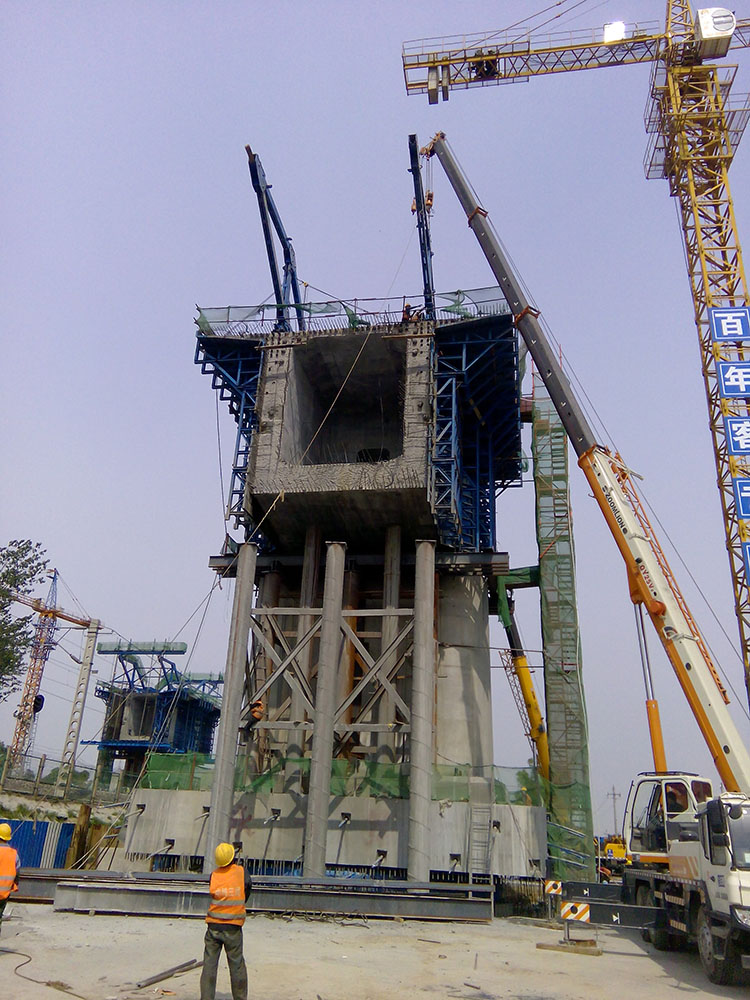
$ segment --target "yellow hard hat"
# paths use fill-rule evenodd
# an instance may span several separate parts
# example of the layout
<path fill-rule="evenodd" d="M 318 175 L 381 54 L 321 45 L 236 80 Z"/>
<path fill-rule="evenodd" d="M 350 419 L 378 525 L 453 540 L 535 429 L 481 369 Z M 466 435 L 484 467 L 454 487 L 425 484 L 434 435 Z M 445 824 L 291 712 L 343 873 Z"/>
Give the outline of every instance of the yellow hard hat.
<path fill-rule="evenodd" d="M 5 841 L 10 841 L 12 836 L 12 831 L 10 825 L 7 823 L 0 823 L 0 840 Z"/>
<path fill-rule="evenodd" d="M 231 844 L 225 842 L 219 844 L 215 851 L 215 856 L 216 864 L 220 867 L 228 866 L 234 860 L 235 850 Z"/>

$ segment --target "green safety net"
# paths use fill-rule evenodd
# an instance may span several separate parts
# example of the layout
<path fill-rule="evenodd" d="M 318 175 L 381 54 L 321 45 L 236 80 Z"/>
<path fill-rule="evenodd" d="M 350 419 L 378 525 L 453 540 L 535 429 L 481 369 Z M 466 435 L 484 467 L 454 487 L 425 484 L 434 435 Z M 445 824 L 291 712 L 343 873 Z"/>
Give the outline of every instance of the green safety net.
<path fill-rule="evenodd" d="M 409 798 L 409 766 L 390 762 L 354 761 L 342 758 L 332 760 L 330 794 L 337 797 L 352 796 L 398 799 Z M 214 759 L 207 755 L 195 754 L 151 754 L 142 783 L 143 788 L 183 790 L 209 790 L 212 784 Z M 301 778 L 304 787 L 309 779 L 310 758 L 280 757 L 262 772 L 253 771 L 250 757 L 241 757 L 235 770 L 235 791 L 265 794 L 283 792 L 290 776 Z M 493 767 L 494 801 L 499 804 L 544 806 L 546 792 L 541 779 L 534 768 Z M 466 765 L 435 765 L 432 778 L 432 799 L 439 801 L 468 802 L 470 798 L 470 778 L 487 776 L 485 771 Z"/>
<path fill-rule="evenodd" d="M 148 759 L 146 768 L 141 784 L 143 788 L 205 791 L 210 789 L 213 780 L 214 758 L 210 755 L 195 753 L 185 754 L 151 754 Z"/>
<path fill-rule="evenodd" d="M 595 865 L 588 751 L 588 735 L 576 593 L 575 558 L 568 474 L 568 437 L 545 389 L 536 386 L 532 414 L 532 444 L 536 508 L 536 529 L 539 554 L 539 580 L 544 666 L 546 721 L 550 755 L 550 781 L 545 790 L 545 800 L 549 812 L 548 839 L 554 876 L 561 878 L 593 878 Z"/>

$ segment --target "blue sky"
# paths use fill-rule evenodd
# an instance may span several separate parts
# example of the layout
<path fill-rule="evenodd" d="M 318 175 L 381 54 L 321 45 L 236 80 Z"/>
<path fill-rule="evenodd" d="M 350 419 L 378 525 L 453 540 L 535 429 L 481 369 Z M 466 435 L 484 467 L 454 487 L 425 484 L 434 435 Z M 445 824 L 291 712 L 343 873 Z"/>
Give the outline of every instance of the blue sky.
<path fill-rule="evenodd" d="M 645 492 L 735 646 L 737 636 L 691 304 L 678 221 L 665 182 L 644 180 L 646 65 L 588 72 L 453 94 L 437 107 L 405 94 L 400 58 L 404 40 L 502 27 L 529 13 L 523 2 L 300 3 L 296 2 L 6 2 L 0 11 L 3 50 L 2 263 L 0 285 L 5 320 L 0 390 L 4 453 L 0 498 L 0 536 L 37 538 L 87 611 L 134 639 L 174 637 L 211 588 L 207 559 L 223 541 L 215 405 L 208 381 L 193 364 L 195 305 L 248 304 L 266 299 L 271 283 L 243 146 L 249 142 L 261 156 L 307 283 L 338 297 L 415 293 L 421 285 L 406 137 L 444 130 L 555 335 L 627 462 L 645 477 Z M 624 794 L 632 774 L 650 765 L 640 667 L 624 570 L 599 513 L 574 467 L 572 481 L 594 800 L 600 827 L 611 823 L 610 786 Z M 490 285 L 492 276 L 438 167 L 433 234 L 435 281 L 439 289 Z M 651 640 L 670 767 L 707 769 L 708 758 L 668 666 Z M 76 665 L 57 651 L 43 686 L 49 697 L 36 744 L 54 755 L 63 741 Z M 499 502 L 500 543 L 517 566 L 534 561 L 533 490 L 528 486 Z M 223 667 L 231 594 L 227 586 L 213 598 L 189 666 L 202 672 Z M 587 0 L 561 28 L 663 18 L 663 2 Z M 495 742 L 497 763 L 522 764 L 527 752 L 509 690 L 497 673 Z M 690 603 L 745 706 L 741 665 L 683 570 L 675 566 Z M 750 232 L 747 151 L 741 147 L 731 175 L 740 235 Z M 520 600 L 523 632 L 530 650 L 538 649 L 536 598 Z M 234 425 L 222 408 L 220 419 L 225 471 L 230 463 Z M 750 56 L 740 50 L 736 95 L 750 87 Z M 93 736 L 101 722 L 100 704 L 91 698 L 83 735 Z M 11 736 L 13 701 L 0 707 L 0 739 Z M 193 646 L 199 615 L 179 636 Z M 738 710 L 737 723 L 747 736 L 747 718 Z M 75 610 L 63 588 L 59 602 Z"/>

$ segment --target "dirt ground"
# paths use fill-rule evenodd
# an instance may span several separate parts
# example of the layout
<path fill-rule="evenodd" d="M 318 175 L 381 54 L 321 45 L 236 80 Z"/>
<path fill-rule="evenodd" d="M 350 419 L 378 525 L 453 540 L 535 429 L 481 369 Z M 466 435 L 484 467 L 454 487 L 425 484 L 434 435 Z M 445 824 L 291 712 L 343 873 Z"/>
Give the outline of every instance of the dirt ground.
<path fill-rule="evenodd" d="M 257 915 L 247 918 L 244 936 L 252 999 L 259 1000 L 412 1000 L 416 998 L 468 998 L 474 1000 L 662 1000 L 666 998 L 750 996 L 750 988 L 715 988 L 705 979 L 696 953 L 657 953 L 635 933 L 600 931 L 597 939 L 604 953 L 597 957 L 536 949 L 538 941 L 553 945 L 561 940 L 561 930 L 511 919 L 480 925 L 384 920 L 282 918 Z M 174 997 L 178 1000 L 199 1000 L 199 970 L 138 990 L 137 983 L 175 965 L 202 957 L 203 922 L 196 920 L 59 913 L 44 905 L 9 904 L 0 937 L 0 971 L 4 1000 L 59 1000 L 66 995 L 91 1000 L 141 1000 Z M 223 957 L 216 1000 L 232 1000 Z"/>

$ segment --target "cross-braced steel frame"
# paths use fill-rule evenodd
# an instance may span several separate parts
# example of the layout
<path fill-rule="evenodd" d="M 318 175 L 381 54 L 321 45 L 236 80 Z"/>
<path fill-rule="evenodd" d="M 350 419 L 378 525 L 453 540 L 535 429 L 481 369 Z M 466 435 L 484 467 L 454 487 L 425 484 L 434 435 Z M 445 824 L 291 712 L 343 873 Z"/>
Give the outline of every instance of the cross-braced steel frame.
<path fill-rule="evenodd" d="M 300 738 L 288 741 L 302 748 L 305 742 L 304 733 L 314 729 L 315 710 L 314 677 L 307 676 L 305 650 L 319 638 L 323 617 L 323 608 L 255 607 L 252 612 L 250 628 L 253 636 L 253 651 L 246 678 L 244 707 L 240 724 L 261 731 L 297 731 Z M 414 609 L 343 609 L 340 621 L 340 643 L 343 657 L 345 648 L 349 643 L 361 674 L 337 704 L 334 715 L 335 755 L 354 734 L 376 733 L 407 734 L 410 730 L 410 707 L 398 689 L 396 679 L 412 656 L 414 619 Z M 385 618 L 397 618 L 398 624 L 394 638 L 375 655 L 370 652 L 351 624 L 353 619 L 361 619 L 370 626 Z M 297 619 L 302 616 L 308 626 L 297 642 L 291 643 L 283 619 Z M 378 722 L 378 708 L 384 695 L 390 699 L 396 711 L 392 721 Z M 250 711 L 259 701 L 269 706 L 262 721 L 255 723 Z M 294 693 L 298 696 L 303 718 L 294 719 L 289 716 Z M 262 664 L 264 657 L 271 661 L 272 668 L 269 672 Z M 277 697 L 270 697 L 275 688 Z"/>

